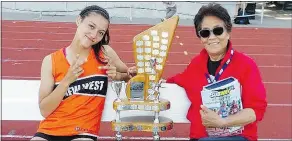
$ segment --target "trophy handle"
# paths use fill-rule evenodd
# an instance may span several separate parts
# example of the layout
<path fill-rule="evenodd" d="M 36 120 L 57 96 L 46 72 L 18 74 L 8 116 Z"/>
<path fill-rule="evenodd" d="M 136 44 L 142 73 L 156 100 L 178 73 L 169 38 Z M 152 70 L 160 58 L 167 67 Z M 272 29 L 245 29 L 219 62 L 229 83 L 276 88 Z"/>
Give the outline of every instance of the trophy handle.
<path fill-rule="evenodd" d="M 120 96 L 122 91 L 122 87 L 123 89 L 125 85 L 125 81 L 112 81 L 111 86 L 111 87 L 113 90 L 117 95 L 117 102 L 120 102 L 121 101 Z M 119 88 L 117 89 L 116 87 L 117 87 Z M 117 86 L 115 85 L 119 85 Z"/>
<path fill-rule="evenodd" d="M 115 83 L 115 81 L 112 81 L 111 83 L 111 87 L 114 92 L 116 92 L 114 87 Z"/>

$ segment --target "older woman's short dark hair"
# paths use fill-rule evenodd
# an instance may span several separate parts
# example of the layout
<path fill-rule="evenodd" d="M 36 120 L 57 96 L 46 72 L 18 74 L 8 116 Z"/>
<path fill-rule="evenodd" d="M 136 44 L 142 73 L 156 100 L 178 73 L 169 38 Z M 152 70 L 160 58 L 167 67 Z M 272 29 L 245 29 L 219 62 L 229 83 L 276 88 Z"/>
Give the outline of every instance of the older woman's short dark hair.
<path fill-rule="evenodd" d="M 194 24 L 196 31 L 197 38 L 198 37 L 200 37 L 198 33 L 201 29 L 201 25 L 204 17 L 207 16 L 214 16 L 220 19 L 224 22 L 225 26 L 225 27 L 227 30 L 227 32 L 231 32 L 232 25 L 230 16 L 225 8 L 223 8 L 220 4 L 212 3 L 207 4 L 209 5 L 205 5 L 200 8 L 194 19 Z"/>

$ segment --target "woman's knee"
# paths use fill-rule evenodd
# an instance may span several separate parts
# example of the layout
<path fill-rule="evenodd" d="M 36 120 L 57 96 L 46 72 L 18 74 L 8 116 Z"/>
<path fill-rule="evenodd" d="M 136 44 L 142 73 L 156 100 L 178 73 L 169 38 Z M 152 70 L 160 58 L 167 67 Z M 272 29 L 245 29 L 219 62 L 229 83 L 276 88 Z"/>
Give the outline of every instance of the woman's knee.
<path fill-rule="evenodd" d="M 45 139 L 40 137 L 34 137 L 30 140 L 33 141 L 49 141 Z"/>

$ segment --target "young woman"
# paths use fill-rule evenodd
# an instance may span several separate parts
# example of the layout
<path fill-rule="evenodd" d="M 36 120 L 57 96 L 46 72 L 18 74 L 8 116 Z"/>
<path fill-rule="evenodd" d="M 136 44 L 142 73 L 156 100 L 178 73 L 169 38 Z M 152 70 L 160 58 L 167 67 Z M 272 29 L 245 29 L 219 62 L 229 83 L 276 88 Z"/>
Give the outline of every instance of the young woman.
<path fill-rule="evenodd" d="M 108 78 L 114 80 L 124 80 L 126 81 L 131 77 L 127 75 L 127 67 L 119 58 L 116 53 L 108 44 L 110 39 L 109 32 L 109 15 L 106 10 L 96 5 L 91 5 L 82 10 L 76 20 L 77 29 L 73 40 L 70 45 L 59 50 L 45 57 L 43 60 L 41 71 L 41 83 L 39 91 L 39 107 L 42 115 L 45 119 L 40 124 L 36 134 L 31 140 L 42 140 L 53 141 L 58 140 L 63 141 L 80 140 L 84 139 L 89 140 L 97 140 L 98 131 L 99 131 L 102 114 L 104 108 L 105 98 L 107 92 Z"/>

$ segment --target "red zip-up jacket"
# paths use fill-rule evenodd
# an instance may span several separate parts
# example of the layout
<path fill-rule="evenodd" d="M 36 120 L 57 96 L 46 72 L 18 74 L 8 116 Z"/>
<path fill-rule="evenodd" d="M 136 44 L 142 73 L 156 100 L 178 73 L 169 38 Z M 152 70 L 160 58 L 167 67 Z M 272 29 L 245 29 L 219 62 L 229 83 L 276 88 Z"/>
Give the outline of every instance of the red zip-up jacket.
<path fill-rule="evenodd" d="M 243 108 L 251 108 L 255 111 L 256 117 L 256 121 L 245 126 L 241 136 L 243 136 L 250 140 L 257 140 L 257 122 L 262 120 L 267 107 L 266 94 L 265 88 L 261 78 L 259 70 L 255 62 L 249 57 L 241 53 L 235 51 L 231 61 L 220 77 L 219 80 L 232 76 L 239 80 L 239 81 L 242 86 L 242 98 Z M 201 91 L 203 87 L 208 84 L 205 73 L 209 74 L 207 69 L 208 53 L 204 48 L 200 53 L 200 54 L 193 58 L 191 62 L 183 72 L 176 75 L 168 79 L 167 78 L 167 83 L 175 83 L 180 86 L 184 88 L 190 101 L 191 101 L 191 105 L 188 111 L 187 118 L 191 123 L 190 130 L 190 138 L 198 138 L 207 137 L 207 133 L 205 128 L 202 123 L 201 117 L 199 111 L 202 103 L 201 96 Z M 229 46 L 227 52 L 216 71 L 216 75 L 223 65 L 229 58 L 231 54 L 232 43 L 229 40 Z"/>

